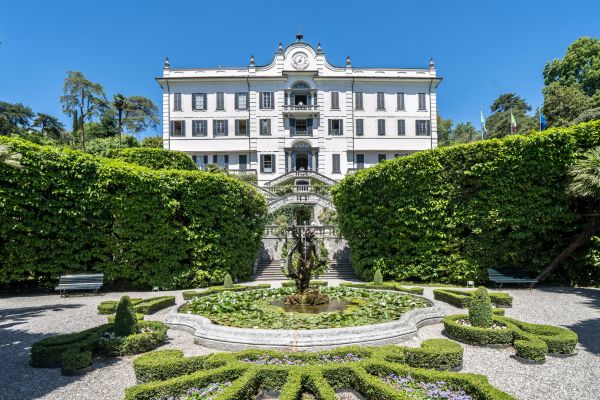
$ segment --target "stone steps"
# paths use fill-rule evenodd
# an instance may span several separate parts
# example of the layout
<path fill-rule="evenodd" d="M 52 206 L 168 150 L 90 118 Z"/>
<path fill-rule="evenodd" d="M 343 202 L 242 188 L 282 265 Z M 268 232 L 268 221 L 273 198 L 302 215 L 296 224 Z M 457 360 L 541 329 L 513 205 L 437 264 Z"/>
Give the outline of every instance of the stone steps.
<path fill-rule="evenodd" d="M 259 281 L 278 280 L 288 280 L 281 271 L 281 265 L 280 260 L 274 260 L 272 261 L 260 262 L 256 273 L 254 279 Z M 356 276 L 349 261 L 343 261 L 331 260 L 330 267 L 326 273 L 316 279 L 356 279 Z"/>

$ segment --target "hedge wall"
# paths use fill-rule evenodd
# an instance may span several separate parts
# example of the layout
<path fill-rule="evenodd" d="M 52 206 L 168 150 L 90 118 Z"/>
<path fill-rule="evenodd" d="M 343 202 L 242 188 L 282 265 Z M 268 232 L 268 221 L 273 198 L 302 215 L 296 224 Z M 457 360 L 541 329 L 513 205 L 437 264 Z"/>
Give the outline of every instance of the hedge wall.
<path fill-rule="evenodd" d="M 560 252 L 577 229 L 583 218 L 577 214 L 565 193 L 568 168 L 581 151 L 600 144 L 600 122 L 596 121 L 569 128 L 553 129 L 524 136 L 510 136 L 501 140 L 496 139 L 420 152 L 413 155 L 384 162 L 343 179 L 332 191 L 342 234 L 349 242 L 354 267 L 358 275 L 367 281 L 373 278 L 373 262 L 383 256 L 386 262 L 382 271 L 387 279 L 451 282 L 485 281 L 487 267 L 524 268 L 539 272 Z"/>
<path fill-rule="evenodd" d="M 192 170 L 197 170 L 197 167 L 191 157 L 185 153 L 177 151 L 168 150 L 160 148 L 148 148 L 143 147 L 139 148 L 130 148 L 112 149 L 107 152 L 107 157 L 112 158 L 119 159 L 129 163 L 147 167 L 153 169 L 169 169 Z"/>
<path fill-rule="evenodd" d="M 65 272 L 102 271 L 108 281 L 126 281 L 137 286 L 194 287 L 221 282 L 227 271 L 235 278 L 245 278 L 252 272 L 252 262 L 259 248 L 267 208 L 265 199 L 250 186 L 222 174 L 212 174 L 199 171 L 153 170 L 120 161 L 91 156 L 78 151 L 39 146 L 22 140 L 0 137 L 0 143 L 9 143 L 12 149 L 23 155 L 21 162 L 24 168 L 16 169 L 0 164 L 0 283 L 41 277 L 45 278 L 56 277 Z"/>

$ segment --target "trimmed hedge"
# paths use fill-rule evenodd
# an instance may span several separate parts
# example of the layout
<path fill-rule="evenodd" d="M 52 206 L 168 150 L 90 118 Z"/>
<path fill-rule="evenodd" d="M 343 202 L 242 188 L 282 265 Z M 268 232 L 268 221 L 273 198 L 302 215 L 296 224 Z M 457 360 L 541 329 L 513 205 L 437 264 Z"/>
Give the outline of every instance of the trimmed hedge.
<path fill-rule="evenodd" d="M 460 308 L 468 308 L 471 297 L 475 292 L 474 290 L 466 290 L 440 289 L 434 289 L 433 291 L 434 299 L 448 303 Z M 488 292 L 491 302 L 497 307 L 501 306 L 506 307 L 512 307 L 512 302 L 513 298 L 508 293 L 498 292 Z"/>
<path fill-rule="evenodd" d="M 234 353 L 218 353 L 206 356 L 184 357 L 181 350 L 165 350 L 142 355 L 134 360 L 134 370 L 140 384 L 126 390 L 125 400 L 145 400 L 184 395 L 189 389 L 204 387 L 212 383 L 232 382 L 224 391 L 215 396 L 215 400 L 228 400 L 254 398 L 260 389 L 280 391 L 280 400 L 297 400 L 303 391 L 312 393 L 321 399 L 336 400 L 335 388 L 353 388 L 369 399 L 405 399 L 406 395 L 385 383 L 383 379 L 393 373 L 427 382 L 446 381 L 461 387 L 475 398 L 487 400 L 509 400 L 514 398 L 490 386 L 485 377 L 478 375 L 421 369 L 421 367 L 446 369 L 459 367 L 462 363 L 462 346 L 445 338 L 423 341 L 421 349 L 394 346 L 372 347 L 349 347 L 319 352 L 297 353 L 287 353 L 265 350 L 251 350 Z M 250 362 L 266 356 L 271 360 L 278 359 L 283 365 L 269 363 L 259 364 Z M 350 353 L 356 358 L 344 359 Z M 285 364 L 283 360 L 296 364 Z"/>
<path fill-rule="evenodd" d="M 35 343 L 31 346 L 30 363 L 33 367 L 45 368 L 60 367 L 66 374 L 84 367 L 85 361 L 93 355 L 105 355 L 109 356 L 122 355 L 132 355 L 151 350 L 166 341 L 168 328 L 164 323 L 156 321 L 138 321 L 138 326 L 140 333 L 133 334 L 118 340 L 109 336 L 114 329 L 114 323 L 109 323 L 77 333 L 54 336 Z"/>
<path fill-rule="evenodd" d="M 255 289 L 267 289 L 272 286 L 269 284 L 258 284 L 256 285 L 235 285 L 231 288 L 227 288 L 223 286 L 213 286 L 209 287 L 205 290 L 201 291 L 185 291 L 181 294 L 185 300 L 189 300 L 193 299 L 197 297 L 201 297 L 210 295 L 226 291 L 243 291 Z"/>
<path fill-rule="evenodd" d="M 481 328 L 462 325 L 456 322 L 461 319 L 468 320 L 468 315 L 451 315 L 443 319 L 446 334 L 455 339 L 468 343 L 476 345 L 505 344 L 512 344 L 517 351 L 517 355 L 523 358 L 538 361 L 544 360 L 547 353 L 554 354 L 570 354 L 574 353 L 578 338 L 577 334 L 569 329 L 555 326 L 527 323 L 506 317 L 494 315 L 493 321 L 507 327 L 503 329 Z"/>
<path fill-rule="evenodd" d="M 161 296 L 159 297 L 154 297 L 145 299 L 135 298 L 130 299 L 131 302 L 136 313 L 141 314 L 151 314 L 162 309 L 169 307 L 175 304 L 175 296 Z M 111 300 L 100 302 L 97 308 L 99 314 L 111 314 L 115 313 L 119 301 Z"/>
<path fill-rule="evenodd" d="M 22 154 L 22 170 L 0 166 L 0 283 L 38 278 L 47 280 L 54 279 L 67 272 L 103 271 L 108 282 L 125 282 L 141 287 L 159 286 L 165 288 L 206 286 L 212 283 L 222 283 L 226 272 L 236 279 L 247 278 L 252 272 L 253 257 L 258 252 L 267 210 L 266 200 L 254 188 L 224 174 L 216 174 L 199 171 L 154 170 L 116 160 L 97 157 L 74 150 L 32 144 L 23 140 L 0 137 L 0 143 L 9 143 L 14 151 Z"/>
<path fill-rule="evenodd" d="M 107 158 L 113 158 L 122 160 L 126 162 L 154 169 L 167 169 L 190 170 L 197 170 L 198 168 L 190 156 L 183 152 L 176 151 L 159 148 L 152 148 L 141 147 L 137 148 L 132 148 L 110 149 L 107 154 Z"/>
<path fill-rule="evenodd" d="M 311 280 L 310 282 L 310 286 L 313 287 L 324 287 L 328 286 L 328 282 L 323 280 Z M 281 284 L 282 287 L 294 287 L 296 286 L 295 281 L 289 280 L 287 281 L 283 281 Z"/>
<path fill-rule="evenodd" d="M 340 229 L 352 250 L 352 264 L 358 276 L 366 280 L 373 277 L 376 262 L 383 257 L 382 274 L 395 280 L 412 280 L 465 283 L 468 279 L 485 283 L 487 267 L 519 268 L 528 267 L 533 273 L 542 270 L 561 252 L 579 228 L 585 217 L 575 209 L 565 191 L 568 180 L 567 171 L 581 152 L 600 144 L 600 120 L 566 128 L 551 129 L 526 136 L 511 135 L 503 139 L 494 139 L 424 151 L 380 163 L 372 167 L 347 176 L 331 190 L 337 212 Z"/>
<path fill-rule="evenodd" d="M 359 283 L 343 282 L 339 284 L 339 286 L 359 288 L 373 289 L 384 290 L 390 290 L 409 293 L 412 294 L 422 295 L 425 290 L 421 287 L 405 287 L 398 283 L 392 282 L 385 282 L 381 285 L 376 285 L 373 283 Z"/>

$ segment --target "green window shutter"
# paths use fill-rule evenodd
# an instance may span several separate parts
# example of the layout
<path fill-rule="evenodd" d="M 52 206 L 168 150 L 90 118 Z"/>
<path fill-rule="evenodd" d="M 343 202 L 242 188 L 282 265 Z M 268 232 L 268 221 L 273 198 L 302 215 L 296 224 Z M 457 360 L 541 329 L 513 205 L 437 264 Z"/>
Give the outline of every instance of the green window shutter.
<path fill-rule="evenodd" d="M 328 119 L 328 134 L 331 135 L 332 135 L 332 120 L 330 119 Z"/>
<path fill-rule="evenodd" d="M 343 135 L 343 121 L 344 123 L 343 119 L 340 119 L 339 122 L 339 135 Z"/>
<path fill-rule="evenodd" d="M 307 119 L 307 134 L 310 136 L 312 136 L 313 132 L 313 120 L 314 119 L 311 118 Z"/>
<path fill-rule="evenodd" d="M 295 122 L 296 122 L 294 118 L 290 118 L 289 122 L 290 124 L 290 135 L 295 135 L 296 131 L 296 126 Z"/>

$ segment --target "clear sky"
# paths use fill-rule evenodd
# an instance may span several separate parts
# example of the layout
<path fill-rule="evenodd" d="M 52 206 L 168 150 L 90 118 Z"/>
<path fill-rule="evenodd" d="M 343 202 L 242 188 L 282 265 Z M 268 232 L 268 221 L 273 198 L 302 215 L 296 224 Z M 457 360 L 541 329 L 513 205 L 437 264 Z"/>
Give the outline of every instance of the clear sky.
<path fill-rule="evenodd" d="M 169 56 L 173 67 L 246 66 L 252 53 L 258 65 L 271 61 L 278 42 L 291 43 L 298 28 L 304 34 L 305 41 L 314 45 L 320 41 L 329 61 L 336 65 L 344 65 L 346 55 L 351 55 L 353 65 L 371 67 L 423 67 L 432 56 L 443 79 L 438 92 L 438 108 L 442 116 L 458 122 L 471 121 L 479 128 L 479 110 L 482 105 L 486 116 L 491 102 L 502 92 L 517 92 L 535 108 L 541 105 L 542 72 L 546 62 L 562 56 L 571 42 L 581 36 L 600 37 L 600 0 L 542 1 L 440 1 L 322 1 L 305 0 L 283 1 L 121 1 L 1 0 L 0 12 L 0 100 L 25 103 L 36 111 L 56 115 L 69 125 L 59 103 L 64 78 L 68 70 L 81 71 L 91 80 L 102 84 L 109 96 L 117 92 L 127 95 L 144 95 L 160 104 L 160 89 L 154 78 L 161 74 L 164 57 Z"/>

